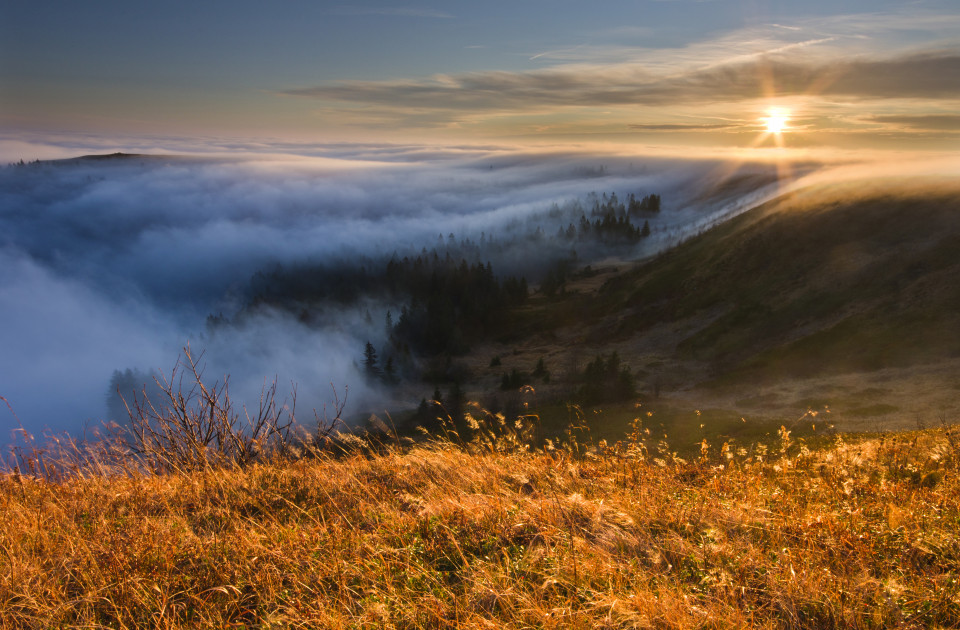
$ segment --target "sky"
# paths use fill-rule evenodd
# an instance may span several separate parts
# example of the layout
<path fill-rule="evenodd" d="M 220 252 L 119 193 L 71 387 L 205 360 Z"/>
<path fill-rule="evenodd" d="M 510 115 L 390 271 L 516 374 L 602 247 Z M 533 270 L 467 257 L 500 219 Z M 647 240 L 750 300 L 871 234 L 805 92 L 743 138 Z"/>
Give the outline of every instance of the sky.
<path fill-rule="evenodd" d="M 570 146 L 608 143 L 637 149 L 786 147 L 855 150 L 949 150 L 957 148 L 960 124 L 960 5 L 956 0 L 599 0 L 513 0 L 406 2 L 347 2 L 231 0 L 145 2 L 128 0 L 0 2 L 0 159 L 58 157 L 84 147 L 223 150 L 228 140 L 256 150 L 322 143 L 407 143 L 480 146 Z M 782 134 L 765 133 L 771 107 L 787 118 Z"/>
<path fill-rule="evenodd" d="M 391 303 L 361 304 L 309 330 L 287 314 L 268 315 L 213 338 L 205 326 L 207 314 L 233 312 L 253 273 L 278 264 L 339 260 L 431 245 L 449 231 L 475 238 L 539 219 L 552 208 L 600 192 L 662 194 L 666 210 L 650 241 L 663 245 L 764 200 L 765 190 L 742 191 L 739 200 L 715 197 L 743 167 L 769 184 L 772 163 L 782 181 L 854 168 L 876 177 L 933 172 L 956 175 L 960 130 L 960 5 L 957 0 L 777 0 L 461 0 L 348 2 L 235 0 L 0 1 L 0 394 L 16 415 L 0 412 L 0 443 L 5 425 L 63 430 L 103 419 L 115 369 L 147 375 L 172 368 L 186 343 L 203 352 L 214 378 L 230 374 L 237 393 L 254 402 L 264 382 L 299 383 L 299 401 L 308 412 L 330 402 L 330 387 L 350 387 L 351 404 L 379 399 L 357 372 L 356 362 Z M 51 162 L 47 160 L 118 151 L 165 157 Z M 363 310 L 377 313 L 375 329 L 366 328 Z M 498 269 L 520 264 L 509 258 L 497 261 Z"/>

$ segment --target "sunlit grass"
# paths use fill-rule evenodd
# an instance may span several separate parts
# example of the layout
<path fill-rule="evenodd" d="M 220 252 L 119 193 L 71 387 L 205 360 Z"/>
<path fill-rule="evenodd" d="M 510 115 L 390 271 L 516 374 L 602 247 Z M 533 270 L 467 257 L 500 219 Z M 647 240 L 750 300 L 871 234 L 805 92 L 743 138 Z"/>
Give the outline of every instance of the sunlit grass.
<path fill-rule="evenodd" d="M 80 476 L 55 482 L 20 472 L 0 477 L 0 623 L 6 627 L 333 627 L 337 628 L 504 627 L 574 628 L 811 627 L 953 627 L 960 623 L 960 496 L 957 479 L 960 443 L 952 428 L 854 439 L 835 434 L 817 449 L 785 428 L 765 443 L 702 441 L 698 452 L 680 456 L 639 418 L 620 442 L 595 441 L 575 428 L 541 450 L 529 448 L 533 417 L 517 423 L 474 407 L 466 430 L 405 445 L 345 437 L 343 449 L 184 472 L 154 475 L 130 466 L 125 474 L 79 470 Z"/>

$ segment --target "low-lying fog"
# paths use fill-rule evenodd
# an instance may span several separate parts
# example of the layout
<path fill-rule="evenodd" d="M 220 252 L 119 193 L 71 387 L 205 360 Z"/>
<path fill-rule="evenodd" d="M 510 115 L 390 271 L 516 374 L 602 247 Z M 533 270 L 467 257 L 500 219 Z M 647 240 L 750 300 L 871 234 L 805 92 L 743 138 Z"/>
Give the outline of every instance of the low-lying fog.
<path fill-rule="evenodd" d="M 113 374 L 127 370 L 145 382 L 158 370 L 168 374 L 186 343 L 202 358 L 210 381 L 229 375 L 233 398 L 254 405 L 263 384 L 276 378 L 282 393 L 297 383 L 299 416 L 306 419 L 332 401 L 331 385 L 342 393 L 349 386 L 349 412 L 376 402 L 380 392 L 370 390 L 359 373 L 365 341 L 382 335 L 385 305 L 376 296 L 325 315 L 322 326 L 306 326 L 292 316 L 262 311 L 243 326 L 209 332 L 207 315 L 234 313 L 244 304 L 253 274 L 278 264 L 329 263 L 332 268 L 358 260 L 385 260 L 396 250 L 400 256 L 452 240 L 508 244 L 488 257 L 496 274 L 525 274 L 535 286 L 545 258 L 570 246 L 550 243 L 550 237 L 603 194 L 661 195 L 662 211 L 649 218 L 651 236 L 616 255 L 643 258 L 720 218 L 766 200 L 778 190 L 777 169 L 769 164 L 733 164 L 712 160 L 649 159 L 575 154 L 531 155 L 496 152 L 392 154 L 373 151 L 344 158 L 218 158 L 146 156 L 50 161 L 0 167 L 0 392 L 13 410 L 0 406 L 0 425 L 6 438 L 20 423 L 31 432 L 76 430 L 118 413 L 107 405 Z M 525 233 L 541 227 L 548 238 L 536 247 L 517 247 Z M 582 263 L 607 255 L 596 247 L 577 252 Z M 794 177 L 816 169 L 793 166 Z"/>

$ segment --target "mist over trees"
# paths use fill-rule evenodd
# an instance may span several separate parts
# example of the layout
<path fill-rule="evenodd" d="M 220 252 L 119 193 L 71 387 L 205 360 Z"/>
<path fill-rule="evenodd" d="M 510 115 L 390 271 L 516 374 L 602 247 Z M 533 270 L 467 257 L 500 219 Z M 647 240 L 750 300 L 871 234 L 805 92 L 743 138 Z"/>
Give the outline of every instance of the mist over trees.
<path fill-rule="evenodd" d="M 25 154 L 23 163 L 0 168 L 0 289 L 4 304 L 0 340 L 7 360 L 0 369 L 5 396 L 28 428 L 61 430 L 120 415 L 120 409 L 103 394 L 115 390 L 114 372 L 148 375 L 171 366 L 186 343 L 204 351 L 212 376 L 229 375 L 237 400 L 256 400 L 264 377 L 299 383 L 302 409 L 328 403 L 329 383 L 352 384 L 351 405 L 377 397 L 388 383 L 428 373 L 457 377 L 458 367 L 446 361 L 492 333 L 526 295 L 562 294 L 576 266 L 612 256 L 637 259 L 677 239 L 691 222 L 719 209 L 731 195 L 712 205 L 698 201 L 714 183 L 717 161 L 565 154 L 535 155 L 490 150 L 317 146 L 319 159 L 247 155 L 228 158 L 120 153 L 41 162 Z M 374 344 L 383 378 L 367 385 L 362 366 L 365 342 Z M 61 395 L 50 398 L 42 384 L 59 382 Z M 751 172 L 774 173 L 767 165 L 750 165 Z M 437 335 L 424 332 L 451 317 Z M 430 298 L 433 291 L 455 297 Z"/>
<path fill-rule="evenodd" d="M 385 317 L 382 333 L 366 339 L 358 360 L 367 383 L 391 386 L 404 379 L 460 380 L 427 359 L 463 356 L 477 341 L 493 338 L 507 329 L 510 311 L 524 304 L 533 288 L 549 298 L 563 292 L 576 267 L 599 257 L 634 255 L 636 245 L 651 234 L 649 222 L 661 209 L 660 196 L 653 194 L 639 198 L 631 192 L 622 202 L 616 192 L 552 205 L 548 210 L 497 234 L 482 232 L 478 235 L 438 234 L 432 247 L 398 248 L 387 259 L 368 256 L 274 266 L 256 272 L 250 280 L 242 306 L 233 314 L 214 313 L 207 317 L 207 330 L 214 335 L 224 327 L 237 326 L 265 311 L 289 313 L 305 326 L 322 326 L 328 313 L 351 306 L 365 305 L 368 328 L 376 318 Z M 501 265 L 519 273 L 502 272 Z"/>
<path fill-rule="evenodd" d="M 105 395 L 107 411 L 106 420 L 125 425 L 130 421 L 130 412 L 134 410 L 138 402 L 142 403 L 146 400 L 162 401 L 163 389 L 157 382 L 154 374 L 147 373 L 135 368 L 127 368 L 123 370 L 113 370 Z"/>
<path fill-rule="evenodd" d="M 444 412 L 456 419 L 463 401 L 461 384 L 468 376 L 452 360 L 469 352 L 477 342 L 497 338 L 510 328 L 511 312 L 525 303 L 533 291 L 549 298 L 562 294 L 580 266 L 610 256 L 635 257 L 638 245 L 652 234 L 650 223 L 661 211 L 661 197 L 656 194 L 619 196 L 615 191 L 555 204 L 520 221 L 515 218 L 502 229 L 465 235 L 439 233 L 431 246 L 412 247 L 399 244 L 389 257 L 361 256 L 273 265 L 255 272 L 245 292 L 244 302 L 237 311 L 227 316 L 221 312 L 207 316 L 207 331 L 214 336 L 222 329 L 239 326 L 265 312 L 285 312 L 307 327 L 324 327 L 331 312 L 361 306 L 365 312 L 361 328 L 370 332 L 357 350 L 355 362 L 368 387 L 390 388 L 403 383 L 448 383 L 450 387 Z M 620 367 L 616 353 L 608 359 L 597 358 L 600 367 L 589 366 L 573 396 L 586 404 L 623 399 L 635 391 L 629 367 Z M 503 375 L 502 391 L 517 390 L 532 378 L 548 383 L 550 376 L 541 359 L 531 376 L 514 370 Z M 437 421 L 437 409 L 425 407 L 425 398 L 414 418 Z M 376 321 L 382 318 L 383 326 L 377 330 Z"/>

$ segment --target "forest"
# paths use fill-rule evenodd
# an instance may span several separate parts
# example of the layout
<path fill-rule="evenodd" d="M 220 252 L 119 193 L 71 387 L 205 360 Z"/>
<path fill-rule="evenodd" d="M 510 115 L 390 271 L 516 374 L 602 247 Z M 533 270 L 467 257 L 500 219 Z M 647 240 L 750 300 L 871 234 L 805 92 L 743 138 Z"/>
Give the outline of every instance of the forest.
<path fill-rule="evenodd" d="M 364 325 L 374 331 L 357 352 L 357 362 L 368 381 L 390 388 L 402 382 L 453 383 L 459 386 L 463 376 L 449 369 L 451 359 L 468 353 L 477 342 L 499 337 L 511 329 L 509 317 L 535 293 L 549 299 L 562 294 L 576 268 L 602 256 L 629 255 L 635 246 L 653 233 L 649 222 L 661 211 L 661 197 L 656 194 L 619 196 L 615 193 L 589 194 L 586 199 L 556 205 L 524 225 L 514 225 L 501 234 L 472 236 L 438 235 L 434 247 L 394 251 L 388 258 L 358 257 L 346 260 L 277 265 L 255 272 L 246 290 L 243 304 L 234 314 L 215 313 L 207 317 L 208 334 L 214 335 L 224 327 L 242 327 L 246 320 L 268 310 L 293 314 L 303 326 L 319 326 L 328 312 L 363 304 Z M 626 376 L 614 368 L 586 374 L 584 387 L 576 396 L 591 400 L 608 399 L 610 391 L 620 398 L 629 389 Z M 598 374 L 609 372 L 612 382 L 622 381 L 620 386 L 598 384 Z M 521 375 L 513 374 L 510 389 L 517 389 L 524 383 L 513 384 Z M 518 251 L 524 254 L 522 269 L 516 266 Z M 512 269 L 515 273 L 501 272 L 494 263 Z"/>

